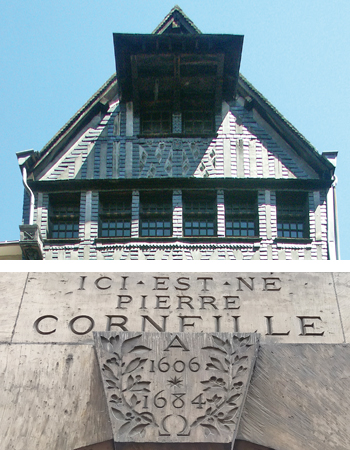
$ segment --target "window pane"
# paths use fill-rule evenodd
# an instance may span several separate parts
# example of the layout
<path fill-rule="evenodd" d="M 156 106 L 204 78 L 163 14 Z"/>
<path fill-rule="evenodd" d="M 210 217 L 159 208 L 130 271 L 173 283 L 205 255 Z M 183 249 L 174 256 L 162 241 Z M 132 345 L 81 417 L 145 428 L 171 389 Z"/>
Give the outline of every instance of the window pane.
<path fill-rule="evenodd" d="M 226 229 L 226 236 L 247 237 L 247 236 L 252 237 L 258 235 L 258 218 L 257 197 L 257 193 L 253 191 L 244 192 L 240 191 L 233 191 L 225 193 L 225 207 Z"/>
<path fill-rule="evenodd" d="M 100 205 L 99 209 L 100 219 L 100 237 L 109 237 L 113 238 L 116 237 L 121 238 L 130 236 L 131 218 L 131 194 L 125 193 L 114 193 L 108 194 L 100 194 Z"/>
<path fill-rule="evenodd" d="M 141 111 L 141 127 L 142 133 L 149 134 L 166 134 L 171 132 L 171 115 L 169 111 L 162 111 Z"/>
<path fill-rule="evenodd" d="M 309 227 L 308 220 L 308 193 L 296 191 L 294 192 L 277 192 L 276 198 L 277 202 L 277 222 L 278 236 L 282 237 L 299 238 L 308 237 L 308 231 Z"/>
<path fill-rule="evenodd" d="M 49 228 L 48 237 L 55 239 L 68 239 L 77 238 L 79 234 L 80 197 L 80 194 L 71 193 L 66 203 L 62 202 L 63 195 L 50 195 L 49 204 Z"/>
<path fill-rule="evenodd" d="M 204 110 L 188 110 L 183 112 L 183 129 L 185 134 L 206 134 L 214 132 L 214 115 L 212 111 Z"/>
<path fill-rule="evenodd" d="M 142 236 L 159 237 L 170 236 L 172 232 L 172 192 L 166 191 L 162 193 L 162 197 L 157 197 L 154 192 L 141 192 L 140 199 L 140 224 L 142 231 Z M 165 229 L 167 229 L 167 233 L 165 233 Z"/>
<path fill-rule="evenodd" d="M 208 236 L 216 236 L 216 216 L 217 212 L 216 199 L 216 195 L 209 191 L 207 194 L 196 195 L 185 192 L 183 194 L 183 218 L 187 236 L 201 237 Z"/>

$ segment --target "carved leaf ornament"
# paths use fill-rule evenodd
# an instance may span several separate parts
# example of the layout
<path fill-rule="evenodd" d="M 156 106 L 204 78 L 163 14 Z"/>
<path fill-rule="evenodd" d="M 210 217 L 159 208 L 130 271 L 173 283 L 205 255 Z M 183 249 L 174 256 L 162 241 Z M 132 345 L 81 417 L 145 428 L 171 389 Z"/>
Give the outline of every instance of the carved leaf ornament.
<path fill-rule="evenodd" d="M 94 334 L 96 349 L 102 376 L 115 442 L 213 442 L 228 443 L 234 441 L 258 349 L 258 334 L 208 333 L 166 333 L 102 332 Z"/>

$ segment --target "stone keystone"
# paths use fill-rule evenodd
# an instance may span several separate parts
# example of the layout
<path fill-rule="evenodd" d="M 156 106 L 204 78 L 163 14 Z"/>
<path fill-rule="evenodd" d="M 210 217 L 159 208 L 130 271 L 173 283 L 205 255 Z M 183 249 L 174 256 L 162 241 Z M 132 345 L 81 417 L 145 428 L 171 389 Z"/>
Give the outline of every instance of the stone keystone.
<path fill-rule="evenodd" d="M 165 443 L 188 442 L 198 442 L 233 443 L 237 434 L 238 426 L 259 346 L 259 334 L 219 333 L 183 333 L 101 332 L 94 334 L 95 343 L 114 436 L 114 442 L 161 442 Z"/>

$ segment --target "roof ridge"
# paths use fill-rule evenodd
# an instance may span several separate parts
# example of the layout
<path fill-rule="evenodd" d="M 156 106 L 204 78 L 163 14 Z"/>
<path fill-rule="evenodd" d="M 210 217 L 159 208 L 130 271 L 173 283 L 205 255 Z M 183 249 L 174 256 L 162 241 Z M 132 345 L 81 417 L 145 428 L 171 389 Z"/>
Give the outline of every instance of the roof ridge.
<path fill-rule="evenodd" d="M 182 17 L 198 34 L 202 34 L 202 33 L 189 17 L 188 17 L 178 5 L 175 5 L 171 10 L 154 30 L 151 34 L 161 34 L 160 31 L 166 23 L 171 17 L 175 12 L 178 12 Z"/>

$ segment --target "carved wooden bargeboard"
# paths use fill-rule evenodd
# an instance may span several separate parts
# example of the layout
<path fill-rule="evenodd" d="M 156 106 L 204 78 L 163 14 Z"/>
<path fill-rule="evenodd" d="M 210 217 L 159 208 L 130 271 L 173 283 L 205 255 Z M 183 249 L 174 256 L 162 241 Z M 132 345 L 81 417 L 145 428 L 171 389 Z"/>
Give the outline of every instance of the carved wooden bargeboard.
<path fill-rule="evenodd" d="M 209 333 L 168 333 L 102 332 L 94 333 L 96 346 L 115 442 L 206 442 L 229 443 L 234 441 L 257 353 L 259 339 L 257 334 Z"/>

